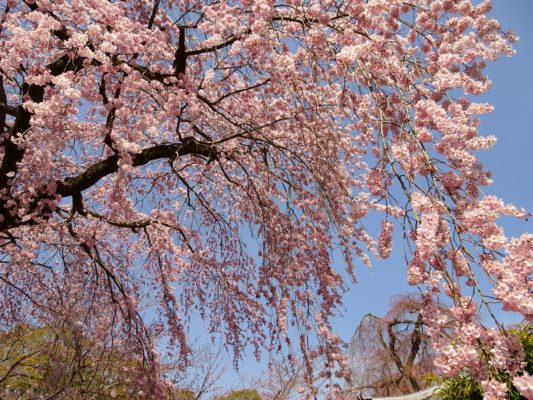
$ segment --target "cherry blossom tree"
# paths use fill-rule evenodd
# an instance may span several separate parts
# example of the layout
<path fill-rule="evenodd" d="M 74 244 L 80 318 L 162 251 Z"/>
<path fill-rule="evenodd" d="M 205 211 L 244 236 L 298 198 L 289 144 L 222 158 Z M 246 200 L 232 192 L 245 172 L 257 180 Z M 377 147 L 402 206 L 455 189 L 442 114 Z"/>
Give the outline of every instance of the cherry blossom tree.
<path fill-rule="evenodd" d="M 306 361 L 303 357 L 297 358 L 294 353 L 287 356 L 283 354 L 275 353 L 269 355 L 267 369 L 257 372 L 257 378 L 252 380 L 252 387 L 256 388 L 261 395 L 263 400 L 292 400 L 301 398 L 301 394 L 307 390 L 311 391 L 316 398 L 325 399 L 333 396 L 338 399 L 341 394 L 338 388 L 331 384 L 333 381 L 325 376 L 319 379 L 313 379 L 310 383 L 306 378 L 306 371 L 310 369 L 321 370 L 323 363 L 323 359 L 319 358 L 314 359 L 314 363 L 312 366 L 306 365 Z"/>
<path fill-rule="evenodd" d="M 492 83 L 482 72 L 487 62 L 512 53 L 513 35 L 488 16 L 491 1 L 449 0 L 243 0 L 239 1 L 147 0 L 2 0 L 0 56 L 0 320 L 4 329 L 25 324 L 55 328 L 70 320 L 91 344 L 94 358 L 104 346 L 132 355 L 138 368 L 128 372 L 139 398 L 161 398 L 166 384 L 160 371 L 159 352 L 167 351 L 185 365 L 189 354 L 188 321 L 196 313 L 206 320 L 211 334 L 221 333 L 237 362 L 249 344 L 259 353 L 278 344 L 299 347 L 310 367 L 314 357 L 325 357 L 321 376 L 344 375 L 347 367 L 341 340 L 331 331 L 329 319 L 337 314 L 347 282 L 332 263 L 332 249 L 340 249 L 352 280 L 355 264 L 390 255 L 393 228 L 403 229 L 406 244 L 407 280 L 425 291 L 423 316 L 443 373 L 453 375 L 468 367 L 487 389 L 487 398 L 503 397 L 493 371 L 504 369 L 527 389 L 533 378 L 520 370 L 522 351 L 496 320 L 490 329 L 480 323 L 479 310 L 490 306 L 487 295 L 529 320 L 533 318 L 531 287 L 533 235 L 508 239 L 496 221 L 501 214 L 526 219 L 526 212 L 480 190 L 491 178 L 474 153 L 490 147 L 496 139 L 478 135 L 479 115 L 491 112 L 491 105 L 473 102 L 473 96 L 485 92 Z M 449 297 L 455 319 L 461 326 L 454 338 L 444 335 L 445 318 L 435 305 L 437 296 Z M 382 214 L 382 232 L 374 239 L 363 225 L 369 212 Z M 485 274 L 493 284 L 492 293 L 483 294 L 478 273 Z"/>
<path fill-rule="evenodd" d="M 221 378 L 224 372 L 223 362 L 224 353 L 220 347 L 205 345 L 192 345 L 192 353 L 185 368 L 183 367 L 178 360 L 177 364 L 166 363 L 164 359 L 162 369 L 165 377 L 174 387 L 173 392 L 177 398 L 172 400 L 205 400 L 214 398 L 213 394 L 222 391 Z M 175 361 L 170 356 L 170 362 Z"/>
<path fill-rule="evenodd" d="M 361 397 L 394 396 L 417 392 L 427 387 L 431 377 L 437 374 L 434 364 L 434 355 L 423 319 L 420 313 L 423 305 L 423 299 L 420 295 L 410 294 L 395 297 L 391 299 L 390 307 L 385 316 L 381 317 L 370 314 L 365 315 L 358 325 L 350 343 L 350 365 L 352 372 L 351 389 Z M 450 322 L 446 333 L 450 334 L 453 328 L 453 321 Z"/>
<path fill-rule="evenodd" d="M 307 386 L 304 377 L 304 373 L 305 367 L 303 363 L 288 359 L 280 355 L 270 355 L 268 362 L 268 369 L 265 371 L 261 371 L 258 377 L 254 382 L 254 387 L 258 388 L 259 392 L 264 400 L 288 400 L 297 398 L 300 388 Z M 318 382 L 313 382 L 316 387 Z"/>
<path fill-rule="evenodd" d="M 218 398 L 221 400 L 262 400 L 261 396 L 259 394 L 256 390 L 252 389 L 242 389 L 244 390 L 240 390 L 232 391 L 225 396 Z"/>

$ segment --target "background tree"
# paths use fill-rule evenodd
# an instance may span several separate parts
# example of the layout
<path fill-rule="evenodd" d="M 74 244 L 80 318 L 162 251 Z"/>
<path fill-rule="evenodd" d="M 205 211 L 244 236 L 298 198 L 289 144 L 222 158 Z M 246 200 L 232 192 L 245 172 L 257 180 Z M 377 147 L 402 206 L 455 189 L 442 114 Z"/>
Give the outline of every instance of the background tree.
<path fill-rule="evenodd" d="M 84 339 L 79 330 L 65 324 L 62 332 L 46 327 L 19 326 L 0 333 L 0 398 L 5 399 L 32 399 L 52 394 L 57 399 L 99 399 L 103 398 L 130 399 L 134 394 L 131 389 L 132 381 L 127 379 L 119 372 L 135 370 L 135 361 L 126 355 L 118 353 L 114 348 L 100 348 L 98 352 L 90 351 L 91 343 Z"/>
<path fill-rule="evenodd" d="M 420 313 L 423 307 L 423 296 L 411 294 L 394 297 L 391 301 L 390 308 L 386 315 L 382 317 L 367 314 L 360 322 L 352 338 L 350 345 L 350 365 L 352 372 L 352 388 L 357 395 L 371 397 L 401 395 L 419 391 L 427 387 L 431 377 L 436 375 L 437 371 L 434 362 L 435 354 L 431 347 L 430 338 L 427 332 L 427 328 Z M 449 333 L 453 325 L 450 322 Z"/>
<path fill-rule="evenodd" d="M 242 389 L 240 390 L 236 390 L 229 393 L 221 397 L 220 396 L 220 400 L 262 400 L 262 398 L 258 392 L 254 389 Z"/>
<path fill-rule="evenodd" d="M 186 366 L 183 366 L 173 361 L 171 356 L 168 362 L 163 361 L 162 374 L 176 387 L 178 387 L 178 400 L 181 400 L 180 396 L 185 398 L 183 400 L 203 400 L 213 398 L 214 394 L 219 393 L 222 388 L 220 385 L 220 380 L 224 372 L 223 362 L 224 352 L 223 346 L 211 344 L 212 345 L 195 345 Z"/>
<path fill-rule="evenodd" d="M 299 358 L 295 352 L 286 355 L 274 352 L 270 354 L 268 361 L 268 366 L 257 374 L 257 378 L 251 380 L 253 386 L 260 394 L 263 400 L 290 400 L 302 398 L 302 393 L 309 391 L 312 395 L 312 399 L 326 399 L 332 397 L 336 399 L 343 399 L 342 395 L 332 383 L 331 376 L 327 375 L 329 371 L 323 369 L 324 361 L 321 357 L 315 358 L 314 365 L 308 366 L 304 358 Z M 311 369 L 313 372 L 311 383 L 306 376 L 306 369 Z"/>
<path fill-rule="evenodd" d="M 128 355 L 120 354 L 112 347 L 102 349 L 99 354 L 91 350 L 93 345 L 84 338 L 80 330 L 71 325 L 65 324 L 62 332 L 46 327 L 19 326 L 0 333 L 0 398 L 5 399 L 30 399 L 54 392 L 54 399 L 96 399 L 111 398 L 119 400 L 130 399 L 137 394 L 131 389 L 135 387 L 132 379 L 125 379 L 121 373 L 136 370 L 135 360 Z M 165 380 L 170 383 L 163 395 L 163 400 L 197 400 L 206 399 L 219 389 L 218 384 L 223 371 L 221 364 L 221 349 L 214 351 L 207 346 L 195 347 L 186 367 L 178 366 L 162 361 L 161 372 Z M 95 353 L 100 355 L 98 359 L 94 359 Z"/>
<path fill-rule="evenodd" d="M 178 389 L 173 392 L 174 397 L 171 397 L 171 399 L 176 400 L 196 400 L 197 396 L 192 390 L 188 389 Z"/>
<path fill-rule="evenodd" d="M 280 355 L 270 355 L 268 368 L 260 373 L 259 377 L 255 380 L 254 385 L 260 392 L 264 400 L 288 400 L 294 398 L 299 394 L 298 389 L 305 386 L 304 372 L 305 366 L 302 362 L 295 362 L 294 358 L 288 359 Z"/>
<path fill-rule="evenodd" d="M 495 138 L 478 136 L 479 116 L 492 109 L 471 99 L 491 86 L 483 72 L 486 62 L 511 53 L 514 36 L 489 17 L 490 1 L 448 0 L 370 0 L 211 1 L 3 0 L 0 33 L 0 316 L 2 326 L 32 325 L 57 327 L 66 320 L 79 327 L 94 352 L 110 344 L 119 354 L 131 354 L 136 370 L 118 373 L 132 380 L 136 398 L 161 398 L 166 390 L 159 353 L 168 350 L 183 367 L 190 353 L 188 319 L 194 312 L 208 320 L 210 333 L 220 333 L 238 360 L 249 344 L 257 354 L 277 341 L 298 346 L 308 367 L 316 357 L 324 359 L 323 376 L 342 376 L 347 367 L 340 339 L 331 332 L 329 320 L 341 303 L 345 284 L 341 273 L 333 268 L 331 250 L 341 249 L 351 279 L 357 260 L 369 264 L 369 255 L 390 256 L 393 225 L 401 224 L 405 238 L 408 282 L 422 287 L 426 297 L 422 314 L 437 352 L 436 363 L 450 376 L 472 366 L 475 379 L 497 380 L 492 363 L 498 362 L 512 377 L 520 374 L 519 352 L 509 352 L 499 360 L 500 329 L 479 328 L 478 308 L 463 287 L 472 285 L 479 306 L 490 307 L 475 276 L 478 270 L 492 277 L 494 297 L 507 309 L 533 318 L 530 283 L 533 236 L 508 239 L 495 221 L 503 214 L 525 219 L 527 213 L 493 196 L 483 196 L 479 187 L 490 183 L 490 175 L 476 158 L 476 151 L 490 147 Z M 431 297 L 448 296 L 459 328 L 454 339 L 444 334 L 443 317 Z M 374 210 L 382 214 L 382 229 L 376 242 L 364 228 L 365 217 Z M 258 240 L 259 254 L 245 244 L 248 237 Z M 306 380 L 311 381 L 312 369 L 305 367 Z"/>

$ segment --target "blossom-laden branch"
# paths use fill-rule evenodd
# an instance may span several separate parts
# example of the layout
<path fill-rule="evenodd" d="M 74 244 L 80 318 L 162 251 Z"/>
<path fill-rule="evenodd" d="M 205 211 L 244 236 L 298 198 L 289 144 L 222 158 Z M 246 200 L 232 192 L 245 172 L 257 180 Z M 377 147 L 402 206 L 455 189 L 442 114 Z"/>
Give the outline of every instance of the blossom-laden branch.
<path fill-rule="evenodd" d="M 487 16 L 491 2 L 436 0 L 327 2 L 322 0 L 281 2 L 256 1 L 180 3 L 175 1 L 95 1 L 59 2 L 8 0 L 0 21 L 0 272 L 2 324 L 58 326 L 59 321 L 74 321 L 91 343 L 120 345 L 120 354 L 133 354 L 139 372 L 138 397 L 157 397 L 164 386 L 156 343 L 165 343 L 179 365 L 187 365 L 187 320 L 196 311 L 210 323 L 210 332 L 220 332 L 238 360 L 249 344 L 260 354 L 262 348 L 299 342 L 308 383 L 315 377 L 313 358 L 323 357 L 324 367 L 318 379 L 344 375 L 346 363 L 341 341 L 328 324 L 341 302 L 346 283 L 331 259 L 332 249 L 341 249 L 349 275 L 355 280 L 354 265 L 391 256 L 395 228 L 403 232 L 408 283 L 420 286 L 427 299 L 421 312 L 443 373 L 456 374 L 469 367 L 478 380 L 497 379 L 497 371 L 504 370 L 524 387 L 528 377 L 520 370 L 521 354 L 496 318 L 496 329 L 482 325 L 478 313 L 482 306 L 492 315 L 493 300 L 531 320 L 529 235 L 509 240 L 496 220 L 503 214 L 525 219 L 527 213 L 493 196 L 483 196 L 479 187 L 490 183 L 490 175 L 476 158 L 476 151 L 489 148 L 495 139 L 478 135 L 479 116 L 492 110 L 490 105 L 474 103 L 471 96 L 487 91 L 491 83 L 484 75 L 485 62 L 513 52 L 513 37 Z M 445 330 L 447 318 L 432 306 L 438 296 L 449 298 L 458 328 L 452 336 Z M 382 213 L 381 232 L 375 241 L 364 228 L 370 210 Z M 493 283 L 492 298 L 484 292 L 477 270 Z M 258 254 L 242 239 L 245 231 L 258 242 Z"/>

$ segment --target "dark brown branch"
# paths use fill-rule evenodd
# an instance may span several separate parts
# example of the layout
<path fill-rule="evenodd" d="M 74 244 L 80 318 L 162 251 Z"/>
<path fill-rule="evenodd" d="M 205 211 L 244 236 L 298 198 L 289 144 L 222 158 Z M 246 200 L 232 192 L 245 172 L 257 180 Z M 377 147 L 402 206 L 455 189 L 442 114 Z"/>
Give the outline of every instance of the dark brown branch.
<path fill-rule="evenodd" d="M 148 28 L 149 30 L 152 29 L 153 24 L 154 24 L 157 13 L 159 8 L 160 0 L 155 0 L 154 3 L 153 7 L 149 20 L 148 24 Z"/>
<path fill-rule="evenodd" d="M 397 339 L 396 335 L 393 331 L 392 327 L 393 327 L 394 323 L 387 323 L 387 333 L 389 337 L 388 349 L 389 353 L 397 367 L 399 371 L 403 376 L 404 372 L 404 367 L 402 362 L 399 356 L 396 351 L 396 345 Z"/>
<path fill-rule="evenodd" d="M 81 192 L 77 192 L 72 195 L 72 213 L 76 212 L 80 214 L 81 215 L 86 216 L 87 214 L 83 202 L 83 198 Z"/>
<path fill-rule="evenodd" d="M 10 115 L 16 117 L 18 116 L 18 109 L 15 107 L 10 106 L 7 104 L 0 98 L 0 111 L 4 114 Z M 4 97 L 3 96 L 2 93 L 6 93 L 4 91 L 0 89 L 0 97 Z M 2 82 L 2 77 L 0 77 L 0 82 Z M 4 120 L 4 125 L 5 123 L 5 119 Z M 5 118 L 5 116 L 4 117 L 1 118 Z"/>
<path fill-rule="evenodd" d="M 209 160 L 217 157 L 217 152 L 215 146 L 197 141 L 191 137 L 184 139 L 181 143 L 165 144 L 157 145 L 143 150 L 139 153 L 132 155 L 132 166 L 137 167 L 145 165 L 152 161 L 160 159 L 167 159 L 171 160 L 177 156 L 194 155 L 203 157 Z M 118 169 L 119 156 L 115 154 L 107 158 L 92 165 L 79 175 L 66 178 L 63 182 L 58 182 L 56 194 L 65 197 L 76 196 L 85 190 L 93 186 L 102 179 L 109 175 L 115 173 Z M 0 232 L 1 232 L 20 225 L 22 223 L 8 212 L 3 212 L 4 219 L 0 224 Z M 42 188 L 36 192 L 40 194 L 33 199 L 30 209 L 36 210 L 39 201 L 56 196 L 45 195 L 47 192 L 46 188 Z"/>
<path fill-rule="evenodd" d="M 111 136 L 113 129 L 116 116 L 116 108 L 114 103 L 107 116 L 106 121 L 106 134 L 104 139 L 104 143 L 116 154 L 117 150 Z M 99 87 L 99 93 L 102 97 L 103 104 L 106 106 L 110 103 L 106 92 L 105 78 L 103 74 L 101 80 Z M 121 89 L 120 83 L 115 92 L 114 96 L 114 100 L 116 100 L 120 97 Z"/>
<path fill-rule="evenodd" d="M 14 143 L 14 138 L 23 134 L 30 129 L 31 113 L 21 105 L 17 110 L 17 116 L 10 130 L 10 137 L 4 142 L 5 149 L 5 153 L 0 166 L 0 190 L 7 188 L 8 174 L 16 172 L 17 165 L 23 158 L 25 151 Z M 78 72 L 82 67 L 83 58 L 71 58 L 67 55 L 63 55 L 62 57 L 47 66 L 47 68 L 53 76 L 57 76 L 67 71 Z M 22 85 L 22 95 L 30 97 L 33 102 L 38 103 L 43 102 L 45 86 L 25 84 Z M 0 213 L 5 212 L 4 208 L 0 204 Z"/>
<path fill-rule="evenodd" d="M 145 228 L 151 225 L 156 225 L 158 224 L 177 231 L 180 235 L 187 246 L 192 253 L 196 252 L 192 246 L 191 246 L 185 233 L 179 226 L 172 225 L 164 222 L 151 219 L 140 220 L 134 221 L 117 221 L 111 220 L 100 214 L 96 212 L 91 210 L 87 210 L 87 213 L 93 217 L 98 219 L 110 225 L 117 227 L 124 228 L 128 228 L 135 232 L 139 229 Z"/>
<path fill-rule="evenodd" d="M 178 46 L 175 52 L 174 60 L 173 65 L 176 78 L 182 78 L 185 74 L 186 70 L 186 66 L 188 53 L 186 52 L 185 39 L 185 28 L 181 27 L 179 29 L 179 33 Z"/>
<path fill-rule="evenodd" d="M 209 159 L 215 157 L 216 153 L 216 149 L 211 145 L 199 142 L 191 138 L 176 144 L 164 144 L 155 146 L 145 149 L 139 153 L 132 156 L 133 166 L 138 167 L 159 159 L 170 159 L 176 156 L 191 155 L 195 155 L 202 156 Z M 118 171 L 118 156 L 114 155 L 91 166 L 83 173 L 74 177 L 70 177 L 58 185 L 57 193 L 63 197 L 70 196 L 77 192 L 81 192 L 91 187 L 104 177 Z"/>
<path fill-rule="evenodd" d="M 16 173 L 17 169 L 17 164 L 23 159 L 24 153 L 24 149 L 19 147 L 15 144 L 13 139 L 20 135 L 24 135 L 30 128 L 31 113 L 21 105 L 16 110 L 12 115 L 16 117 L 12 127 L 10 129 L 10 137 L 4 141 L 5 153 L 0 166 L 0 190 L 5 189 L 9 192 L 8 185 L 9 177 Z M 52 76 L 57 76 L 68 71 L 77 72 L 83 68 L 83 57 L 77 57 L 72 58 L 68 54 L 65 54 L 52 63 L 46 66 Z M 43 102 L 44 96 L 45 86 L 24 83 L 22 85 L 22 96 L 28 96 L 33 102 L 38 103 Z M 54 30 L 53 33 L 57 38 L 64 41 L 69 39 L 69 33 L 64 29 Z M 25 1 L 25 3 L 33 12 L 40 6 L 36 3 Z M 4 204 L 0 203 L 0 215 L 4 215 L 7 213 Z M 60 20 L 52 13 L 48 12 L 49 15 L 56 20 Z M 3 99 L 2 103 L 7 103 Z M 6 111 L 4 107 L 1 110 Z"/>
<path fill-rule="evenodd" d="M 423 323 L 423 319 L 421 314 L 419 314 L 411 337 L 411 350 L 408 356 L 406 363 L 406 369 L 408 374 L 408 378 L 411 384 L 414 391 L 420 391 L 420 386 L 416 378 L 414 377 L 412 372 L 415 358 L 420 348 L 421 342 L 421 334 L 420 330 Z"/>
<path fill-rule="evenodd" d="M 224 48 L 232 44 L 236 41 L 241 39 L 244 35 L 252 33 L 252 29 L 248 28 L 239 35 L 238 36 L 234 35 L 229 36 L 226 40 L 215 45 L 209 47 L 192 50 L 186 52 L 187 55 L 196 55 L 208 53 L 217 50 Z M 294 17 L 283 16 L 273 17 L 272 21 L 277 21 L 290 20 L 296 22 L 303 23 L 301 19 L 298 19 Z"/>
<path fill-rule="evenodd" d="M 7 102 L 7 98 L 4 86 L 3 75 L 0 74 L 0 135 L 4 133 L 5 129 L 6 118 L 7 114 L 14 116 L 18 115 L 17 114 L 17 110 L 15 108 L 8 106 Z M 2 138 L 0 138 L 0 141 L 2 141 Z"/>
<path fill-rule="evenodd" d="M 271 80 L 272 79 L 268 78 L 263 81 L 259 82 L 256 84 L 239 89 L 232 91 L 234 92 L 229 92 L 223 95 L 216 100 L 212 102 L 212 104 L 216 104 L 223 100 L 224 99 L 237 94 L 250 90 L 256 89 L 270 82 Z"/>
<path fill-rule="evenodd" d="M 245 35 L 249 34 L 253 31 L 249 28 L 244 31 L 238 36 L 234 35 L 229 36 L 226 40 L 210 47 L 192 50 L 187 51 L 186 55 L 196 55 L 208 53 L 217 50 L 224 48 L 232 44 L 236 41 L 241 39 Z M 282 21 L 295 22 L 300 24 L 304 26 L 309 26 L 313 23 L 318 23 L 317 19 L 305 17 L 300 18 L 298 17 L 286 15 L 279 15 L 272 18 L 272 22 L 277 21 Z M 371 39 L 370 35 L 365 32 L 359 31 L 355 32 L 369 39 Z M 333 29 L 338 30 L 334 25 L 327 25 Z M 339 19 L 346 16 L 338 16 Z"/>
<path fill-rule="evenodd" d="M 36 307 L 46 309 L 52 313 L 55 313 L 54 310 L 43 303 L 39 303 L 35 300 L 25 291 L 21 288 L 17 286 L 7 279 L 3 277 L 5 276 L 0 275 L 0 280 L 15 290 L 20 293 L 29 301 Z"/>

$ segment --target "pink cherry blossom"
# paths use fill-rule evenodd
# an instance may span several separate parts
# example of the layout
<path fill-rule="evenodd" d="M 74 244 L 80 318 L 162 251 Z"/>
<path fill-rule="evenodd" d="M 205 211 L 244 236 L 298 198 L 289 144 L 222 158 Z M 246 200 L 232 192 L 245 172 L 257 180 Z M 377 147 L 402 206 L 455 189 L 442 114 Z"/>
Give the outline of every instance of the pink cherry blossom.
<path fill-rule="evenodd" d="M 160 398 L 165 386 L 159 353 L 168 352 L 179 367 L 185 367 L 190 353 L 190 320 L 197 315 L 205 320 L 211 335 L 221 335 L 237 361 L 251 347 L 257 355 L 279 343 L 288 348 L 297 342 L 308 366 L 320 355 L 326 364 L 321 371 L 305 370 L 309 382 L 316 375 L 345 376 L 346 359 L 341 341 L 331 328 L 330 319 L 338 313 L 347 284 L 331 255 L 340 248 L 348 275 L 356 281 L 356 267 L 391 255 L 393 229 L 402 229 L 405 239 L 407 281 L 420 287 L 429 300 L 423 312 L 441 369 L 450 376 L 470 367 L 490 398 L 501 398 L 504 389 L 487 372 L 496 367 L 508 372 L 526 394 L 529 377 L 520 370 L 523 352 L 499 330 L 480 323 L 479 310 L 491 308 L 484 296 L 464 297 L 465 285 L 481 291 L 477 275 L 486 274 L 494 283 L 492 295 L 508 310 L 532 319 L 532 235 L 508 238 L 499 223 L 499 217 L 528 218 L 528 213 L 496 197 L 482 195 L 481 187 L 491 183 L 491 174 L 478 160 L 477 151 L 490 149 L 497 138 L 479 136 L 480 116 L 493 110 L 489 104 L 474 102 L 474 95 L 488 91 L 492 84 L 484 71 L 487 62 L 513 54 L 514 35 L 488 16 L 490 1 L 381 0 L 336 2 L 317 0 L 207 2 L 78 0 L 9 2 L 0 12 L 0 284 L 0 322 L 5 327 L 33 324 L 64 332 L 65 323 L 92 344 L 87 356 L 95 365 L 102 362 L 103 349 L 111 347 L 138 360 L 126 371 L 116 372 L 130 383 L 138 397 Z M 439 296 L 454 303 L 450 316 L 432 308 Z M 371 233 L 372 214 L 379 214 L 382 230 L 375 239 Z M 57 364 L 53 377 L 59 380 L 66 370 Z M 447 326 L 452 316 L 457 327 L 450 333 Z"/>
<path fill-rule="evenodd" d="M 494 380 L 487 381 L 480 381 L 484 392 L 483 399 L 486 400 L 498 400 L 507 398 L 507 388 L 505 384 Z"/>
<path fill-rule="evenodd" d="M 527 372 L 523 372 L 522 376 L 518 376 L 513 379 L 513 385 L 519 390 L 520 394 L 528 400 L 533 399 L 533 377 Z"/>

